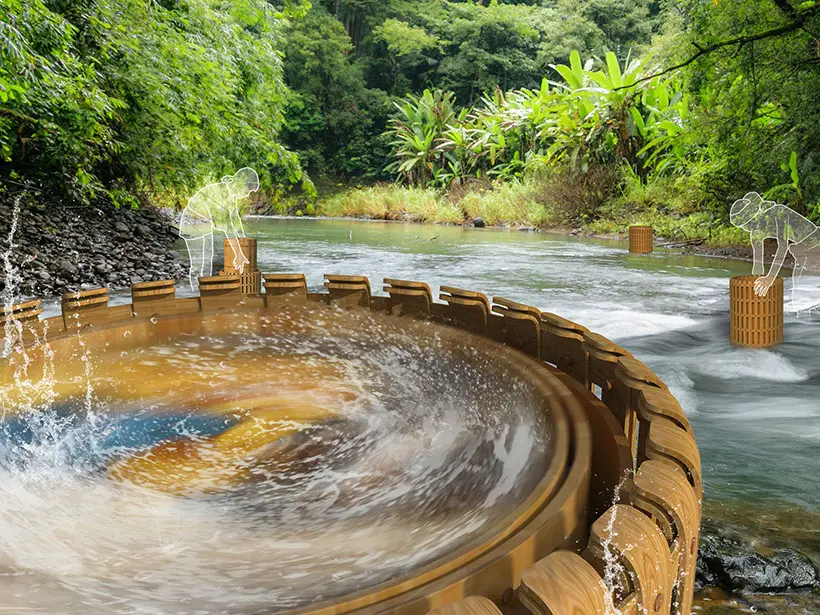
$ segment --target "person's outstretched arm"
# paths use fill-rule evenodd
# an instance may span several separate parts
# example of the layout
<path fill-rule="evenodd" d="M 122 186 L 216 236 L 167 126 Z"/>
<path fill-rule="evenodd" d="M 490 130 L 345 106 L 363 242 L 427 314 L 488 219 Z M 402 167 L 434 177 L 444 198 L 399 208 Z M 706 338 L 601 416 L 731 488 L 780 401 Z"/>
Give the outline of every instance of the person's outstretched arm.
<path fill-rule="evenodd" d="M 232 230 L 236 236 L 244 238 L 246 236 L 245 234 L 242 216 L 240 212 L 238 202 L 231 208 L 230 215 L 230 221 Z"/>
<path fill-rule="evenodd" d="M 777 241 L 777 249 L 768 273 L 765 277 L 758 278 L 755 283 L 755 290 L 756 294 L 762 297 L 766 296 L 770 287 L 774 284 L 789 252 L 789 245 L 790 229 L 788 215 L 777 215 L 784 213 L 777 210 L 773 207 L 762 215 L 769 214 L 771 222 L 776 230 L 775 236 Z M 788 214 L 789 210 L 786 208 L 781 208 Z"/>
<path fill-rule="evenodd" d="M 752 275 L 763 276 L 765 271 L 764 254 L 764 237 L 760 236 L 758 237 L 752 232 L 751 238 L 751 242 L 753 253 L 753 264 Z"/>
<path fill-rule="evenodd" d="M 242 223 L 241 217 L 237 207 L 232 207 L 230 213 L 230 232 L 231 236 L 230 241 L 234 248 L 234 266 L 239 272 L 244 272 L 244 265 L 249 263 L 249 261 L 240 248 L 239 237 L 245 237 L 244 229 Z"/>

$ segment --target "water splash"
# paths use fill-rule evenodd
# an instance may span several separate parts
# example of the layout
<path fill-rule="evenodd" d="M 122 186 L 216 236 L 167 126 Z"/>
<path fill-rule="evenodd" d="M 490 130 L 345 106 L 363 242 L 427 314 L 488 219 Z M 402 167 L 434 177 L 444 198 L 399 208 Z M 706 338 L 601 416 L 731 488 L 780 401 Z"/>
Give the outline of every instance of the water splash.
<path fill-rule="evenodd" d="M 16 344 L 22 338 L 22 325 L 14 319 L 10 318 L 13 306 L 18 300 L 20 282 L 22 278 L 12 259 L 13 252 L 18 246 L 15 241 L 21 210 L 22 194 L 15 198 L 13 208 L 10 228 L 7 238 L 7 246 L 2 255 L 5 283 L 2 295 L 2 302 L 5 318 L 4 326 L 5 332 L 2 358 L 9 357 Z"/>
<path fill-rule="evenodd" d="M 23 276 L 13 257 L 18 246 L 17 239 L 22 210 L 22 202 L 25 195 L 21 194 L 14 199 L 10 228 L 7 237 L 7 245 L 2 255 L 5 284 L 0 300 L 5 317 L 2 358 L 8 361 L 6 369 L 13 370 L 12 386 L 8 387 L 0 387 L 0 411 L 4 418 L 12 411 L 28 415 L 51 408 L 55 398 L 54 385 L 54 354 L 48 342 L 48 322 L 44 321 L 42 329 L 24 333 L 23 323 L 12 317 L 13 306 L 22 300 L 20 289 Z M 40 374 L 31 374 L 31 368 L 36 364 L 43 366 Z M 26 334 L 31 336 L 30 341 L 25 339 Z"/>
<path fill-rule="evenodd" d="M 617 512 L 617 508 L 613 508 L 608 520 L 605 536 L 602 545 L 604 556 L 604 582 L 609 591 L 605 592 L 605 615 L 624 615 L 615 602 L 615 595 L 624 596 L 627 588 L 623 587 L 622 580 L 626 571 L 612 548 L 612 541 L 616 534 L 615 527 Z M 631 472 L 627 470 L 613 491 L 613 507 L 620 503 L 622 489 L 629 481 Z"/>
<path fill-rule="evenodd" d="M 60 613 L 177 612 L 184 601 L 186 612 L 257 612 L 260 604 L 290 608 L 399 575 L 444 554 L 501 519 L 533 489 L 547 462 L 551 436 L 531 389 L 474 349 L 464 351 L 470 359 L 466 368 L 460 351 L 429 335 L 422 338 L 374 324 L 367 314 L 358 329 L 341 333 L 333 312 L 320 323 L 281 315 L 265 334 L 232 320 L 227 333 L 189 334 L 137 347 L 133 336 L 117 336 L 109 348 L 97 350 L 88 332 L 51 341 L 58 355 L 58 397 L 51 412 L 33 413 L 27 422 L 18 412 L 8 418 L 15 441 L 4 440 L 0 423 L 0 524 L 10 529 L 0 534 L 0 565 L 9 564 L 23 593 L 12 597 L 12 607 L 45 605 L 50 599 L 60 601 Z M 111 476 L 110 468 L 126 458 L 143 455 L 158 443 L 184 438 L 206 444 L 243 419 L 242 409 L 306 382 L 337 382 L 343 402 L 335 405 L 342 417 L 310 428 L 282 449 L 291 456 L 249 465 L 250 481 L 230 489 L 182 497 Z M 315 575 L 334 580 L 316 596 Z M 319 392 L 295 392 L 306 403 Z M 37 596 L 25 595 L 27 587 L 44 587 Z M 61 360 L 68 345 L 73 359 Z"/>

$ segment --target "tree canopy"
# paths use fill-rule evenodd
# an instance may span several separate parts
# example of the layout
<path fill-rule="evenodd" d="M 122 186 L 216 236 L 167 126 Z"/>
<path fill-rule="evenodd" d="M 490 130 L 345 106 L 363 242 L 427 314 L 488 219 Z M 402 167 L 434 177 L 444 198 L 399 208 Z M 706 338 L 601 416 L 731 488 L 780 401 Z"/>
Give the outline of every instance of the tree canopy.
<path fill-rule="evenodd" d="M 812 212 L 820 199 L 816 149 L 820 139 L 820 12 L 814 0 L 290 0 L 0 0 L 0 172 L 6 182 L 35 181 L 51 193 L 85 203 L 104 195 L 120 203 L 176 201 L 198 183 L 250 164 L 259 170 L 266 190 L 281 190 L 310 178 L 365 182 L 395 177 L 445 186 L 471 175 L 513 179 L 543 167 L 625 166 L 643 183 L 660 174 L 684 177 L 703 188 L 704 202 L 722 203 L 752 187 Z M 406 148 L 413 138 L 419 138 L 422 152 L 410 165 Z M 434 130 L 413 123 L 443 111 L 448 121 L 433 117 Z"/>
<path fill-rule="evenodd" d="M 299 14 L 298 6 L 275 7 L 262 0 L 241 0 L 229 3 L 206 0 L 131 1 L 127 0 L 2 0 L 0 16 L 0 156 L 16 175 L 39 181 L 55 191 L 84 202 L 106 193 L 116 199 L 155 198 L 189 188 L 206 175 L 219 175 L 246 165 L 259 167 L 268 182 L 294 182 L 301 176 L 297 157 L 283 146 L 279 137 L 287 93 L 279 44 L 285 20 Z"/>

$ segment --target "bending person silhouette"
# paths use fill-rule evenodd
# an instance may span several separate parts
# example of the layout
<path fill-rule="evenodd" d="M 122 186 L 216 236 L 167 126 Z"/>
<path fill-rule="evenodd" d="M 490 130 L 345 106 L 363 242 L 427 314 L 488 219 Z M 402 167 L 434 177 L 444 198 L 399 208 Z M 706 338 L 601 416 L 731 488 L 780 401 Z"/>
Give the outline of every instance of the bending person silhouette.
<path fill-rule="evenodd" d="M 232 176 L 223 177 L 221 181 L 204 187 L 191 197 L 181 216 L 178 234 L 185 240 L 190 262 L 189 276 L 190 288 L 194 291 L 198 278 L 212 275 L 214 247 L 214 232 L 218 231 L 224 234 L 229 240 L 236 243 L 234 247 L 234 267 L 241 272 L 248 261 L 239 248 L 238 239 L 245 236 L 244 228 L 239 210 L 239 202 L 260 188 L 258 174 L 252 168 L 243 168 Z"/>
<path fill-rule="evenodd" d="M 731 208 L 730 217 L 732 224 L 750 233 L 754 259 L 753 275 L 761 276 L 755 283 L 755 292 L 760 296 L 766 296 L 770 287 L 774 284 L 788 254 L 794 258 L 792 297 L 792 306 L 796 305 L 795 299 L 801 288 L 800 283 L 812 250 L 820 246 L 820 232 L 815 224 L 786 206 L 770 201 L 765 201 L 756 193 L 749 193 L 742 199 L 735 202 Z M 777 249 L 768 274 L 764 275 L 764 239 L 776 239 Z"/>

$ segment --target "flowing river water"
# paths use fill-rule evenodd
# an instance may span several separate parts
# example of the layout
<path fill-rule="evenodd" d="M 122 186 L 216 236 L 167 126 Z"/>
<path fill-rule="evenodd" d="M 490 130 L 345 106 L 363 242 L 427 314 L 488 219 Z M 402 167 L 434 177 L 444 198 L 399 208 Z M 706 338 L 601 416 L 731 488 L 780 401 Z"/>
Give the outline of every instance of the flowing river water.
<path fill-rule="evenodd" d="M 546 234 L 373 222 L 251 218 L 248 233 L 259 238 L 259 268 L 264 271 L 305 272 L 311 289 L 321 289 L 323 273 L 368 275 L 375 292 L 384 277 L 426 281 L 436 294 L 440 285 L 449 285 L 509 298 L 564 316 L 618 342 L 651 367 L 668 385 L 692 420 L 702 458 L 706 494 L 713 500 L 791 507 L 808 512 L 820 511 L 820 317 L 786 316 L 785 343 L 771 350 L 740 349 L 729 345 L 728 278 L 752 273 L 748 262 L 659 251 L 649 255 L 629 255 L 624 242 L 583 239 Z"/>
<path fill-rule="evenodd" d="M 325 324 L 321 335 L 302 330 L 299 338 L 257 336 L 250 330 L 226 336 L 195 335 L 138 348 L 83 357 L 61 381 L 59 370 L 51 377 L 52 411 L 42 420 L 7 414 L 0 423 L 0 587 L 0 612 L 73 613 L 166 613 L 257 612 L 273 602 L 283 608 L 303 605 L 322 554 L 332 554 L 338 591 L 372 582 L 373 556 L 384 579 L 410 569 L 493 519 L 495 503 L 524 494 L 517 478 L 550 437 L 529 441 L 518 436 L 539 432 L 529 425 L 527 398 L 495 394 L 505 388 L 475 370 L 422 365 L 401 350 L 413 341 L 382 344 L 387 350 L 362 363 L 358 349 L 366 340 L 339 334 L 332 352 L 319 343 L 334 326 Z M 266 272 L 304 272 L 311 290 L 321 290 L 324 273 L 367 275 L 376 293 L 385 277 L 427 281 L 435 293 L 445 284 L 510 298 L 577 321 L 625 346 L 666 381 L 692 420 L 701 453 L 706 493 L 705 512 L 761 538 L 773 531 L 816 555 L 818 547 L 820 451 L 820 319 L 787 317 L 786 343 L 773 350 L 741 350 L 728 344 L 728 278 L 750 272 L 750 263 L 661 252 L 644 256 L 628 255 L 624 243 L 515 232 L 373 222 L 250 218 L 247 233 L 259 239 L 259 268 Z M 324 448 L 313 457 L 334 460 L 328 476 L 302 465 L 272 471 L 269 459 L 251 467 L 232 464 L 230 442 L 246 440 L 249 429 L 275 447 L 279 425 L 264 417 L 284 403 Z M 330 388 L 306 394 L 287 374 L 324 373 Z M 275 393 L 258 388 L 260 368 L 283 365 Z M 185 482 L 202 496 L 185 501 L 164 493 L 163 485 Z M 364 453 L 377 446 L 400 454 L 374 469 Z M 443 496 L 456 478 L 482 505 Z M 329 515 L 349 524 L 335 543 L 322 529 Z M 429 450 L 428 464 L 407 464 L 400 451 Z M 250 488 L 233 491 L 210 488 L 241 475 Z M 428 549 L 391 548 L 407 539 L 417 546 L 421 529 L 430 537 Z M 362 325 L 369 337 L 399 335 L 368 321 Z M 412 515 L 458 501 L 445 516 Z M 383 513 L 413 502 L 401 520 Z M 130 476 L 128 488 L 112 487 L 110 477 Z M 350 408 L 327 423 L 328 407 Z M 226 400 L 217 383 L 242 393 Z M 264 554 L 285 548 L 287 557 L 273 561 Z M 191 451 L 172 443 L 179 436 L 191 439 Z M 405 425 L 408 408 L 427 409 Z M 343 536 L 359 536 L 358 552 Z M 218 472 L 200 473 L 200 459 Z M 388 489 L 358 489 L 359 481 Z M 114 302 L 128 302 L 128 293 L 116 293 Z M 345 500 L 344 492 L 372 495 Z M 414 553 L 410 561 L 390 553 Z M 272 587 L 265 579 L 289 579 Z M 242 591 L 226 590 L 225 578 Z M 280 531 L 270 539 L 270 522 Z"/>

